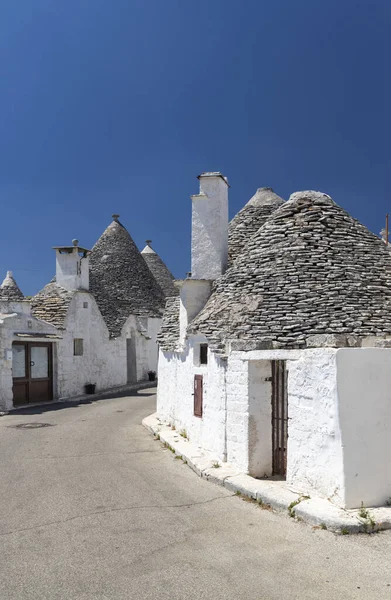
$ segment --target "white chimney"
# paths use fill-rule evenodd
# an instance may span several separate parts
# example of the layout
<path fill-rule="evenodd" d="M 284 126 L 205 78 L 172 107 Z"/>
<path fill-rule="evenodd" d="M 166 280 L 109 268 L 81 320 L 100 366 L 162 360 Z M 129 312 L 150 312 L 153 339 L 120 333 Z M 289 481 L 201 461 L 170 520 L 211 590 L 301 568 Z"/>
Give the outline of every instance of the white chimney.
<path fill-rule="evenodd" d="M 56 251 L 56 283 L 60 286 L 68 290 L 80 290 L 89 291 L 89 257 L 90 251 L 79 246 L 78 240 L 74 239 L 71 246 L 53 247 Z"/>
<path fill-rule="evenodd" d="M 191 257 L 191 277 L 198 280 L 206 279 L 213 280 L 225 272 L 227 264 L 228 246 L 228 180 L 219 172 L 207 172 L 201 174 L 198 178 L 200 182 L 200 193 L 192 196 L 192 234 Z"/>

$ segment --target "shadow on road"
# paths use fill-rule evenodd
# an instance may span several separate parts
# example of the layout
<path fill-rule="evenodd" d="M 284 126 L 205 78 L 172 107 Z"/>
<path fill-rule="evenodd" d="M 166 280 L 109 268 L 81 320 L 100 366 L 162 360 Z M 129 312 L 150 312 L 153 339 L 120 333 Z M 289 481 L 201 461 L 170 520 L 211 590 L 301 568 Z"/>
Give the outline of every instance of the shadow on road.
<path fill-rule="evenodd" d="M 28 415 L 41 414 L 74 407 L 76 408 L 81 405 L 96 403 L 101 401 L 129 397 L 147 397 L 155 395 L 157 388 L 151 388 L 136 390 L 124 390 L 116 392 L 109 392 L 97 395 L 92 395 L 88 398 L 84 397 L 79 400 L 69 400 L 29 406 L 26 406 L 12 410 L 9 414 L 12 415 Z"/>

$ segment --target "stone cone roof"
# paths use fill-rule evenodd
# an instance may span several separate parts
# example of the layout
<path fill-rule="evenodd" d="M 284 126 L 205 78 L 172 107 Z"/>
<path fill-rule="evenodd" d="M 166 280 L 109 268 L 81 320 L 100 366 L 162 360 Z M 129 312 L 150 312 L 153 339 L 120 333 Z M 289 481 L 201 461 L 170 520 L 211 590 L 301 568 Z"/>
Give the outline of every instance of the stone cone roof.
<path fill-rule="evenodd" d="M 206 305 L 189 327 L 189 332 L 200 331 L 205 334 L 216 351 L 223 350 L 225 340 L 250 340 L 271 347 L 306 347 L 309 337 L 318 334 L 351 334 L 359 336 L 391 334 L 391 257 L 382 241 L 324 194 L 310 191 L 296 193 L 274 213 L 249 241 L 242 253 L 231 268 L 215 282 L 214 290 Z"/>
<path fill-rule="evenodd" d="M 2 283 L 0 287 L 0 300 L 16 301 L 25 299 L 22 293 L 15 280 L 11 271 L 7 271 L 6 276 Z"/>
<path fill-rule="evenodd" d="M 68 312 L 69 306 L 76 291 L 70 291 L 58 285 L 53 280 L 33 297 L 31 301 L 32 312 L 33 316 L 57 327 L 63 329 Z"/>
<path fill-rule="evenodd" d="M 166 265 L 156 252 L 152 249 L 150 240 L 148 240 L 144 249 L 142 250 L 141 255 L 145 261 L 149 269 L 162 290 L 165 297 L 175 296 L 179 294 L 179 290 L 175 287 L 174 282 L 175 278 L 169 270 Z"/>
<path fill-rule="evenodd" d="M 275 193 L 272 188 L 264 187 L 258 189 L 255 194 L 230 222 L 228 232 L 228 265 L 232 264 L 235 259 L 239 256 L 247 242 L 267 220 L 273 212 L 283 204 L 284 200 Z"/>
<path fill-rule="evenodd" d="M 162 291 L 142 257 L 137 247 L 128 232 L 115 215 L 114 220 L 103 233 L 94 246 L 90 255 L 90 290 L 93 295 L 104 318 L 112 337 L 119 337 L 123 326 L 131 314 L 142 316 L 160 317 L 164 306 L 164 296 Z"/>

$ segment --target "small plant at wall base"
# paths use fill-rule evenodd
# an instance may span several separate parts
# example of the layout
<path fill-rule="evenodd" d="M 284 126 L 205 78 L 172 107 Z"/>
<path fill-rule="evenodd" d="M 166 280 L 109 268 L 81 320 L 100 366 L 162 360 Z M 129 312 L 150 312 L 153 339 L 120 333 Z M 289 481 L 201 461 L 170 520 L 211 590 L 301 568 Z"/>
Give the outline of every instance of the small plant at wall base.
<path fill-rule="evenodd" d="M 184 429 L 183 428 L 180 432 L 180 436 L 186 439 L 187 439 L 187 431 Z"/>
<path fill-rule="evenodd" d="M 155 381 L 156 379 L 156 372 L 154 371 L 148 371 L 147 376 L 148 374 L 148 380 L 151 381 Z"/>

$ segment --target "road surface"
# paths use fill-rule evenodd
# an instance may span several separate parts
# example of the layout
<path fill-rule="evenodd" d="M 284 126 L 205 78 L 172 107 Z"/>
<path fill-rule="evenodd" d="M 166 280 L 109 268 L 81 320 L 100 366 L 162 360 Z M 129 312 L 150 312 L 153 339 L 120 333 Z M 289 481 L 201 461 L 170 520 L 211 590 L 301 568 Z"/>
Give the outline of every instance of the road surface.
<path fill-rule="evenodd" d="M 233 495 L 228 491 L 198 478 L 190 469 L 152 438 L 141 425 L 142 418 L 155 410 L 155 396 L 153 388 L 130 396 L 77 405 L 71 404 L 32 409 L 0 417 L 0 600 L 150 600 L 242 600 L 391 599 L 391 534 L 387 532 L 372 535 L 338 536 L 266 511 Z"/>

